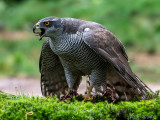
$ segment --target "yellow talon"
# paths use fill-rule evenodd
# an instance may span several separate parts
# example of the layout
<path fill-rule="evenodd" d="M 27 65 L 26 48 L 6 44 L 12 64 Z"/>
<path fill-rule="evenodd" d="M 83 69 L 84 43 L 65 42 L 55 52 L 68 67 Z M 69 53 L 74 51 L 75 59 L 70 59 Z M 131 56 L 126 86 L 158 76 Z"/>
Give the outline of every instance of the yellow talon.
<path fill-rule="evenodd" d="M 84 100 L 81 102 L 85 102 L 87 100 L 92 101 L 90 100 L 94 100 L 93 99 L 90 95 L 93 88 L 93 86 L 90 86 L 88 90 L 87 94 L 84 95 Z"/>
<path fill-rule="evenodd" d="M 66 95 L 67 96 L 68 96 L 70 92 L 70 88 L 68 88 Z"/>
<path fill-rule="evenodd" d="M 84 94 L 84 100 L 82 102 L 88 101 L 92 101 L 93 99 L 90 95 L 86 94 L 85 96 Z"/>
<path fill-rule="evenodd" d="M 75 96 L 77 97 L 81 96 L 79 95 L 79 94 Z"/>

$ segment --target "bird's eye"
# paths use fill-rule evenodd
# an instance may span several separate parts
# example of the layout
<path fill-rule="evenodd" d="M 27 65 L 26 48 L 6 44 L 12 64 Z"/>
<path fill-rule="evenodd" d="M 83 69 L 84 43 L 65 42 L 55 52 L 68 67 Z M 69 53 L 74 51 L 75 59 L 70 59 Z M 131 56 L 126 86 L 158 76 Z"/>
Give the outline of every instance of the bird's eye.
<path fill-rule="evenodd" d="M 49 22 L 44 22 L 44 23 L 47 27 L 49 24 Z"/>

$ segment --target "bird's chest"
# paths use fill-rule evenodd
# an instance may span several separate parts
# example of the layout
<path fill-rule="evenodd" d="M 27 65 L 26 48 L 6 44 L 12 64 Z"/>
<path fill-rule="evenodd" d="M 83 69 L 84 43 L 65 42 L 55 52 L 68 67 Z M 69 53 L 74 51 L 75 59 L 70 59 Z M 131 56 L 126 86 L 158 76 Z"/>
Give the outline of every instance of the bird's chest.
<path fill-rule="evenodd" d="M 59 56 L 63 58 L 71 58 L 76 57 L 77 51 L 77 50 L 82 46 L 83 42 L 81 39 L 81 37 L 73 34 L 74 35 L 64 35 L 59 38 L 58 38 L 55 40 L 51 40 L 50 42 L 50 46 L 53 52 Z"/>
<path fill-rule="evenodd" d="M 85 73 L 89 73 L 93 68 L 98 68 L 103 61 L 94 51 L 87 46 L 81 38 L 83 37 L 72 36 L 68 36 L 70 37 L 63 37 L 63 39 L 56 40 L 56 42 L 52 40 L 51 42 L 50 40 L 50 46 L 53 52 L 58 55 L 63 65 L 64 66 L 72 68 L 77 68 Z M 98 61 L 100 62 L 97 62 Z"/>

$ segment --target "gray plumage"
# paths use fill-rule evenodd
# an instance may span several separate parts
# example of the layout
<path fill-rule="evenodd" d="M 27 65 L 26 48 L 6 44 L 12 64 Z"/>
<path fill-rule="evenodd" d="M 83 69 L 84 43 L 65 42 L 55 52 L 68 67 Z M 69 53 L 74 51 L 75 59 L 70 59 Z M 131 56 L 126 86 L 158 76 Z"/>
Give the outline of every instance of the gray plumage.
<path fill-rule="evenodd" d="M 41 84 L 42 94 L 46 96 L 49 95 L 57 95 L 64 94 L 67 88 L 69 88 L 77 90 L 79 85 L 81 81 L 81 77 L 86 75 L 90 75 L 90 85 L 94 86 L 95 90 L 99 92 L 103 92 L 109 86 L 111 86 L 113 91 L 121 98 L 130 99 L 132 95 L 136 95 L 140 98 L 146 98 L 146 91 L 153 92 L 131 71 L 128 61 L 128 57 L 122 44 L 114 35 L 103 26 L 98 23 L 71 18 L 66 18 L 48 17 L 40 20 L 34 27 L 34 32 L 40 35 L 40 40 L 43 37 L 48 37 L 45 41 L 43 45 L 40 60 Z M 40 28 L 42 32 L 35 32 L 35 28 Z"/>

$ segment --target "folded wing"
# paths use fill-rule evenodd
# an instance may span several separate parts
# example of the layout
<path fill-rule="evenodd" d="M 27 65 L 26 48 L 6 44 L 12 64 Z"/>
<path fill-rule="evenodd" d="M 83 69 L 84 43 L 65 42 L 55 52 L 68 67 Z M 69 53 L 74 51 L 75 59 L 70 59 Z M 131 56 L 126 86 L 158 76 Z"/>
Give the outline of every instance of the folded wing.
<path fill-rule="evenodd" d="M 41 87 L 42 95 L 46 96 L 50 96 L 55 95 L 60 96 L 61 94 L 65 94 L 65 92 L 67 89 L 68 88 L 65 76 L 63 67 L 57 55 L 55 54 L 54 54 L 49 45 L 49 39 L 51 38 L 47 38 L 43 44 L 41 54 L 40 56 L 39 67 L 41 75 Z"/>
<path fill-rule="evenodd" d="M 133 73 L 129 65 L 128 61 L 128 57 L 125 51 L 125 49 L 121 42 L 110 32 L 106 29 L 98 26 L 93 28 L 92 26 L 87 26 L 87 28 L 84 28 L 83 38 L 82 38 L 84 42 L 98 54 L 107 62 L 109 62 L 111 66 L 109 69 L 107 76 L 107 79 L 112 86 L 114 87 L 117 92 L 118 93 L 125 94 L 125 96 L 133 94 L 134 95 L 136 95 L 142 98 L 146 98 L 147 96 L 146 91 L 152 92 L 137 76 Z M 87 29 L 86 31 L 84 30 Z"/>

